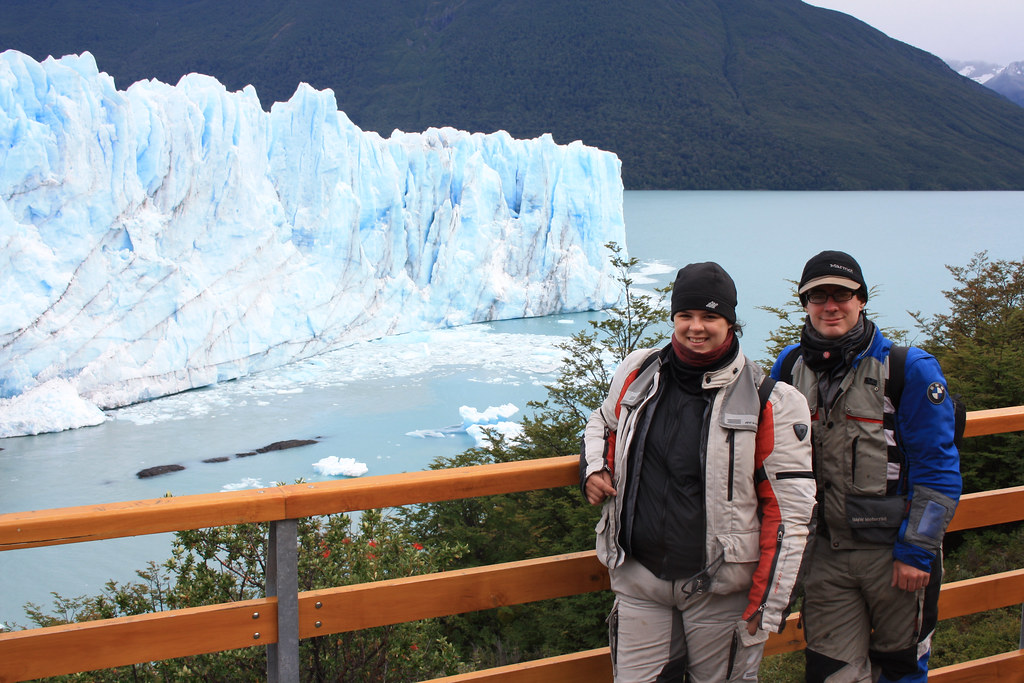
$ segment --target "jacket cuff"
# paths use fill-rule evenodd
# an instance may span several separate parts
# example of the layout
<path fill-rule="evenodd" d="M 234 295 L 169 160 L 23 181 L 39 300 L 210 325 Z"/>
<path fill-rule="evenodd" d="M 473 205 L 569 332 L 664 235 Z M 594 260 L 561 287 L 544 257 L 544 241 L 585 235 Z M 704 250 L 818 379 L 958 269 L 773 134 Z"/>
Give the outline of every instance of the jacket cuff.
<path fill-rule="evenodd" d="M 919 486 L 914 489 L 907 519 L 901 532 L 901 540 L 934 553 L 940 549 L 946 529 L 955 512 L 957 502 L 936 490 L 923 486 Z"/>
<path fill-rule="evenodd" d="M 933 563 L 935 559 L 935 555 L 921 548 L 900 541 L 895 544 L 893 555 L 894 559 L 923 571 L 931 572 Z"/>

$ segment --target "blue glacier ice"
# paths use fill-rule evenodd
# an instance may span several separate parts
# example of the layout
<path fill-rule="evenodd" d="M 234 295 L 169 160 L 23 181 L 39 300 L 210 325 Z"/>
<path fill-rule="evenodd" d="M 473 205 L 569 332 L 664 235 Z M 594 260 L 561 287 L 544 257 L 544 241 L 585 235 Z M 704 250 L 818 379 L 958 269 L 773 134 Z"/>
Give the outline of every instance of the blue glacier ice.
<path fill-rule="evenodd" d="M 387 335 L 477 322 L 607 308 L 620 294 L 605 243 L 625 244 L 620 163 L 616 155 L 575 142 L 559 146 L 548 134 L 529 141 L 444 128 L 417 133 L 394 131 L 388 138 L 358 129 L 340 109 L 333 93 L 301 85 L 291 99 L 264 111 L 252 86 L 232 93 L 210 76 L 189 74 L 173 85 L 142 80 L 121 91 L 88 53 L 37 62 L 19 51 L 0 53 L 0 406 L 0 438 L 99 424 L 110 409 L 266 370 L 355 342 Z"/>

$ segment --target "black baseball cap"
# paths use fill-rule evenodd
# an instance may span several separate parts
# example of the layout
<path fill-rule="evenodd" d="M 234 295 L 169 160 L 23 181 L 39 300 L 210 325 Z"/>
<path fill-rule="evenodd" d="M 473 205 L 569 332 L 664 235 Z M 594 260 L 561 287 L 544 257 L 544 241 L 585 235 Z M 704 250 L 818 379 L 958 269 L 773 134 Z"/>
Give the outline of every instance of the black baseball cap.
<path fill-rule="evenodd" d="M 804 294 L 813 288 L 824 285 L 837 285 L 856 291 L 865 303 L 869 297 L 860 266 L 854 258 L 845 252 L 837 251 L 822 251 L 807 261 L 804 267 L 799 284 L 798 292 L 802 300 Z"/>

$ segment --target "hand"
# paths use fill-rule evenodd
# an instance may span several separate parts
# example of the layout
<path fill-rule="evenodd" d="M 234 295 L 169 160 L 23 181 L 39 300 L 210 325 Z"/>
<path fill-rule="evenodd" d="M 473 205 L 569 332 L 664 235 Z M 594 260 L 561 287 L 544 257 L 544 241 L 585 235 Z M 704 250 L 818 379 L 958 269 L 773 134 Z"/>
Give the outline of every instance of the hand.
<path fill-rule="evenodd" d="M 747 621 L 747 629 L 748 633 L 752 636 L 756 635 L 758 628 L 757 621 L 758 613 L 756 613 Z"/>
<path fill-rule="evenodd" d="M 894 560 L 891 586 L 910 592 L 916 591 L 928 585 L 930 578 L 930 573 L 916 568 L 906 564 L 898 560 Z"/>
<path fill-rule="evenodd" d="M 588 502 L 595 505 L 601 503 L 609 496 L 615 496 L 617 492 L 612 485 L 611 474 L 607 470 L 603 470 L 590 475 L 587 479 L 585 485 L 585 494 Z"/>

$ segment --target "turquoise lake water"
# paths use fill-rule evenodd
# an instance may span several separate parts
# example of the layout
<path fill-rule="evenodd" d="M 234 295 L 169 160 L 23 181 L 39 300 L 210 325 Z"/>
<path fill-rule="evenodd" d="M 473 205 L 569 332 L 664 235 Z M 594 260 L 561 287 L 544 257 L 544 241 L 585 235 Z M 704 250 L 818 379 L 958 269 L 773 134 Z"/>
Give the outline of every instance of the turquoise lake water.
<path fill-rule="evenodd" d="M 368 342 L 280 370 L 115 411 L 104 425 L 60 433 L 0 440 L 0 512 L 6 512 L 217 491 L 323 478 L 312 465 L 326 456 L 349 457 L 367 465 L 368 476 L 423 469 L 436 457 L 455 455 L 475 444 L 460 428 L 462 405 L 480 410 L 510 404 L 524 410 L 528 399 L 543 399 L 560 361 L 555 343 L 584 328 L 595 313 L 499 322 Z M 736 280 L 747 356 L 763 358 L 763 341 L 778 321 L 757 306 L 784 304 L 807 258 L 825 248 L 849 251 L 860 261 L 868 284 L 879 288 L 867 308 L 884 326 L 915 330 L 909 310 L 931 315 L 948 310 L 942 291 L 956 284 L 945 266 L 965 266 L 976 252 L 987 251 L 991 258 L 1024 259 L 1024 192 L 962 193 L 856 192 L 626 192 L 624 203 L 629 254 L 640 259 L 654 285 L 668 284 L 678 267 L 694 261 L 718 260 Z M 6 581 L 0 596 L 0 621 L 29 626 L 21 607 L 27 600 L 48 606 L 52 590 L 69 597 L 99 593 L 107 579 L 133 580 L 135 569 L 168 556 L 169 535 L 0 553 L 0 574 Z M 317 445 L 212 464 L 202 460 L 250 451 L 281 439 L 318 438 Z M 139 480 L 136 471 L 167 463 L 183 463 L 185 471 Z"/>

